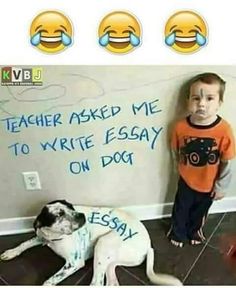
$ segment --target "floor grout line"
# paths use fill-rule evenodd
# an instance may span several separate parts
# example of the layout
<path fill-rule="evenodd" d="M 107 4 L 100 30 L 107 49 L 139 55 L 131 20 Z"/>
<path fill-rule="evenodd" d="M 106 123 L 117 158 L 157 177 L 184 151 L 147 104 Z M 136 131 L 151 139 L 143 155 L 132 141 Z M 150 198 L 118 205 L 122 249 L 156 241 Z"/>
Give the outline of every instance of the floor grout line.
<path fill-rule="evenodd" d="M 207 246 L 217 251 L 219 251 L 219 248 L 212 245 L 208 243 Z"/>
<path fill-rule="evenodd" d="M 81 282 L 88 274 L 92 269 L 92 267 L 90 267 L 87 272 L 84 273 L 82 277 L 81 275 L 81 278 L 74 284 L 77 285 L 80 283 L 81 283 Z"/>
<path fill-rule="evenodd" d="M 218 228 L 222 222 L 226 214 L 225 212 L 224 214 L 216 226 L 211 234 L 207 240 L 207 241 L 204 246 L 200 252 L 198 256 L 195 260 L 186 274 L 183 280 L 182 281 L 184 285 L 184 283 L 190 274 L 194 267 L 197 262 L 205 250 L 207 246 L 208 247 L 209 247 L 208 244 L 211 239 L 213 236 L 215 232 Z"/>
<path fill-rule="evenodd" d="M 9 285 L 10 285 L 4 278 L 3 279 L 1 275 L 0 274 L 0 279 L 4 284 Z"/>
<path fill-rule="evenodd" d="M 147 283 L 131 272 L 124 267 L 120 267 L 122 266 L 119 267 L 131 276 L 140 282 L 144 285 L 145 285 L 149 284 Z"/>

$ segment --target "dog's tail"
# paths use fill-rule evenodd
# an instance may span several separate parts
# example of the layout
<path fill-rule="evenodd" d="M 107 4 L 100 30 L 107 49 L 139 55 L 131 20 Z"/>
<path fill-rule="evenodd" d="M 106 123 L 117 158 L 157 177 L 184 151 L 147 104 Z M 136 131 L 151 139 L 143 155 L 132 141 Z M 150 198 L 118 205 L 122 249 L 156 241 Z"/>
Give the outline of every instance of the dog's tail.
<path fill-rule="evenodd" d="M 147 255 L 146 273 L 149 279 L 153 284 L 166 285 L 172 285 L 177 286 L 182 285 L 182 282 L 178 279 L 175 277 L 171 275 L 158 273 L 155 273 L 153 269 L 154 263 L 154 253 L 153 248 L 149 248 Z"/>

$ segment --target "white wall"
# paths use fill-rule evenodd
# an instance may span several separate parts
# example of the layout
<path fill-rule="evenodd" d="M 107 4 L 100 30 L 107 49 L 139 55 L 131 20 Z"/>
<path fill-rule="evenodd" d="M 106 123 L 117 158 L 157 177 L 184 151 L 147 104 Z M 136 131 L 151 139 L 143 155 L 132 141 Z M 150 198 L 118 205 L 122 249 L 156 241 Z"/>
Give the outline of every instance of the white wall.
<path fill-rule="evenodd" d="M 197 73 L 210 71 L 220 74 L 227 82 L 227 86 L 224 104 L 221 108 L 220 114 L 232 123 L 232 128 L 236 131 L 235 111 L 236 103 L 236 66 L 55 66 L 43 66 L 43 86 L 38 88 L 21 86 L 0 87 L 0 133 L 1 137 L 0 146 L 0 195 L 2 200 L 0 204 L 0 218 L 18 217 L 35 215 L 42 204 L 53 199 L 62 198 L 79 205 L 102 205 L 121 206 L 159 204 L 173 201 L 175 189 L 175 178 L 173 178 L 168 143 L 168 131 L 173 120 L 181 115 L 182 107 L 178 104 L 183 102 L 179 93 L 184 82 Z M 82 137 L 88 137 L 88 149 L 83 150 L 77 143 L 72 151 L 63 150 L 56 146 L 56 151 L 43 151 L 40 142 L 52 141 L 55 137 L 68 139 Z M 39 127 L 32 125 L 25 129 L 23 121 L 19 127 L 20 116 L 42 115 L 51 115 L 60 114 L 59 124 L 54 127 Z M 73 112 L 80 113 L 84 108 L 87 114 L 90 109 L 102 109 L 106 118 L 102 120 L 98 118 L 80 124 L 68 123 Z M 42 186 L 42 190 L 32 191 L 26 191 L 21 173 L 27 171 L 38 171 Z M 127 161 L 127 154 L 131 153 L 130 162 L 111 163 L 105 167 L 102 166 L 102 156 L 112 155 L 117 152 L 122 153 L 126 151 L 124 160 Z M 132 128 L 136 125 L 135 131 L 142 140 L 118 140 L 118 130 L 124 126 L 123 130 L 129 134 Z M 89 171 L 74 174 L 78 168 L 77 164 L 73 164 L 73 171 L 69 168 L 72 162 L 80 162 L 88 160 Z M 236 178 L 235 176 L 228 190 L 228 197 L 236 196 L 235 188 Z M 8 147 L 18 143 L 17 148 L 24 144 L 25 154 L 19 151 L 16 156 L 14 149 Z M 140 105 L 145 103 L 135 116 L 131 105 Z M 112 105 L 116 109 L 120 108 L 120 112 L 114 116 L 109 117 Z M 113 133 L 109 135 L 110 143 L 105 144 L 106 133 L 110 128 Z M 13 117 L 8 128 L 5 118 Z M 71 148 L 67 141 L 67 147 Z M 148 112 L 145 107 L 149 107 Z"/>

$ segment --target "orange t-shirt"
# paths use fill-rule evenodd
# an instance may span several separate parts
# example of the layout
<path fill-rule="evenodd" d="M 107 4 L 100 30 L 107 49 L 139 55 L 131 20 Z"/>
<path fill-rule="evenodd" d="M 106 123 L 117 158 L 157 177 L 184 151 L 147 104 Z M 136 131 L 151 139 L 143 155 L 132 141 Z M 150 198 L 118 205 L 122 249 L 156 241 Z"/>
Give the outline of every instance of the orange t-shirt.
<path fill-rule="evenodd" d="M 235 157 L 235 144 L 234 137 L 229 124 L 219 116 L 218 116 L 216 121 L 209 125 L 205 126 L 195 125 L 190 122 L 190 117 L 179 121 L 176 125 L 172 134 L 171 143 L 172 149 L 178 153 L 178 169 L 180 175 L 188 185 L 188 186 L 197 191 L 202 192 L 211 192 L 218 173 L 220 160 L 229 160 Z"/>

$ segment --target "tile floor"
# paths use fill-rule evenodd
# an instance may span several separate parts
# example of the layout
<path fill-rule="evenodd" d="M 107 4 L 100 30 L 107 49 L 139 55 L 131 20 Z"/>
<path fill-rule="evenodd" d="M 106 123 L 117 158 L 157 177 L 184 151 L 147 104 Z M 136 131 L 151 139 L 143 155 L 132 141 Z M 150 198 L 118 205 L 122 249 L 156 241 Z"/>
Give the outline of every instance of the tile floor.
<path fill-rule="evenodd" d="M 236 285 L 236 266 L 234 270 L 227 265 L 224 261 L 220 249 L 220 239 L 223 234 L 236 234 L 236 213 L 226 213 L 210 215 L 205 227 L 205 233 L 208 238 L 207 243 L 195 247 L 188 245 L 182 248 L 176 248 L 170 244 L 165 235 L 169 225 L 170 219 L 143 221 L 150 234 L 155 251 L 155 271 L 173 274 L 183 281 L 184 285 Z M 64 262 L 60 257 L 55 255 L 49 248 L 45 247 L 36 247 L 23 253 L 22 255 L 8 262 L 0 261 L 0 285 L 41 285 L 45 280 L 62 266 Z M 117 274 L 121 285 L 151 285 L 145 274 L 145 263 L 139 266 L 130 268 L 122 267 L 117 268 Z M 90 259 L 85 267 L 62 282 L 61 285 L 89 285 L 92 275 L 92 262 Z M 23 241 L 30 238 L 33 234 L 28 234 L 5 236 L 0 237 L 0 253 L 7 249 L 11 248 Z"/>

